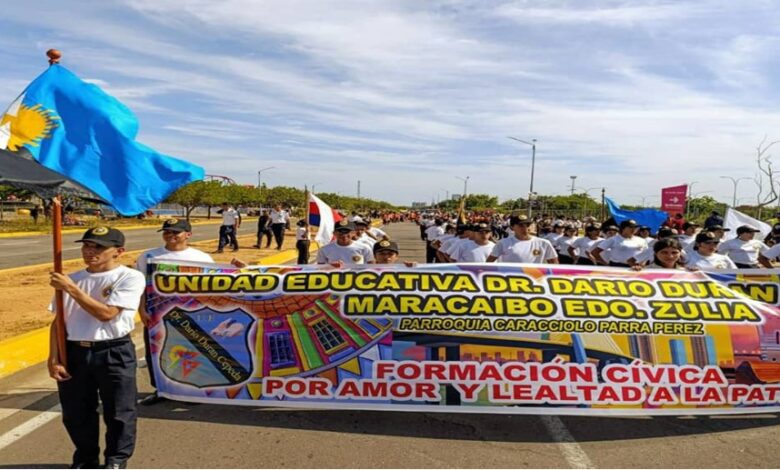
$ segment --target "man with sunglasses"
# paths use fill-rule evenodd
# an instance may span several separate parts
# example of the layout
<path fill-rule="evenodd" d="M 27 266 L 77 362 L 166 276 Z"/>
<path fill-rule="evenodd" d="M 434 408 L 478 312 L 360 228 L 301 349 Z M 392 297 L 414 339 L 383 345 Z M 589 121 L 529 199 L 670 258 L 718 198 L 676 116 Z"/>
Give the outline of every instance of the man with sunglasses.
<path fill-rule="evenodd" d="M 164 246 L 148 250 L 141 254 L 136 261 L 136 269 L 146 276 L 147 282 L 151 282 L 150 265 L 160 261 L 185 262 L 189 261 L 211 263 L 215 262 L 210 255 L 200 250 L 191 247 L 187 244 L 192 235 L 192 228 L 190 223 L 185 219 L 172 218 L 165 221 L 161 229 Z M 145 355 L 151 386 L 156 390 L 139 402 L 143 405 L 151 405 L 163 400 L 158 394 L 152 366 L 152 358 L 150 346 L 149 328 L 151 319 L 146 310 L 146 297 L 144 294 L 139 311 L 144 328 Z"/>

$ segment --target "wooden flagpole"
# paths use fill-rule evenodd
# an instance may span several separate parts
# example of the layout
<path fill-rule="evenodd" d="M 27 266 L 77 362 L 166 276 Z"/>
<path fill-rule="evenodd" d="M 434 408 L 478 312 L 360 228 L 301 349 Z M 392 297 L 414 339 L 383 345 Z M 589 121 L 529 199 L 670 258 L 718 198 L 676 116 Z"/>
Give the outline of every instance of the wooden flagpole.
<path fill-rule="evenodd" d="M 62 206 L 59 194 L 52 199 L 52 216 L 53 258 L 54 272 L 63 274 L 62 251 Z M 55 332 L 59 363 L 67 369 L 66 334 L 66 329 L 64 315 L 64 293 L 60 290 L 55 290 Z M 55 49 L 50 49 L 45 53 L 49 59 L 49 66 L 58 64 L 61 58 L 61 52 Z"/>

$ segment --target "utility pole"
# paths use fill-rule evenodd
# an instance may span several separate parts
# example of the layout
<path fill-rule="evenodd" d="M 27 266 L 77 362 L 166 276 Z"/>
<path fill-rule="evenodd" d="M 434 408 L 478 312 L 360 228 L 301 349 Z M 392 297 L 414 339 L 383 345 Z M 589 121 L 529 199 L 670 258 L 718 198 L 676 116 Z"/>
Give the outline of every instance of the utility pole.
<path fill-rule="evenodd" d="M 601 203 L 600 218 L 602 222 L 605 220 L 605 188 L 602 188 L 601 195 Z"/>
<path fill-rule="evenodd" d="M 571 193 L 572 197 L 574 195 L 575 187 L 575 182 L 577 177 L 576 175 L 572 175 L 571 177 L 570 175 L 571 183 Z"/>
<path fill-rule="evenodd" d="M 357 198 L 360 199 L 361 197 L 361 182 L 359 179 L 357 182 Z"/>

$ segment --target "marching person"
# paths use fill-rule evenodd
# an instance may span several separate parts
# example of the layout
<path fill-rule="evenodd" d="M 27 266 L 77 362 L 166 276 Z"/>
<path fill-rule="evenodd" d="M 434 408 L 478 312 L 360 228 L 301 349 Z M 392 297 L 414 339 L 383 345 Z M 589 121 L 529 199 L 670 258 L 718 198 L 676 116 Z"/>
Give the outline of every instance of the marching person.
<path fill-rule="evenodd" d="M 390 240 L 385 238 L 375 243 L 373 247 L 373 251 L 376 264 L 395 264 L 400 262 L 399 255 L 399 248 L 396 242 Z M 418 264 L 415 262 L 404 261 L 403 264 L 407 267 L 414 267 Z"/>
<path fill-rule="evenodd" d="M 283 245 L 284 237 L 284 232 L 289 223 L 289 213 L 285 210 L 283 210 L 281 204 L 276 204 L 270 214 L 271 229 L 276 243 L 276 249 L 281 250 Z"/>
<path fill-rule="evenodd" d="M 515 263 L 558 264 L 557 254 L 550 241 L 533 236 L 529 232 L 529 225 L 533 222 L 524 215 L 510 217 L 510 224 L 513 234 L 499 241 L 494 247 L 486 262 L 498 261 L 508 263 Z"/>
<path fill-rule="evenodd" d="M 597 247 L 592 250 L 592 254 L 594 258 L 600 264 L 619 267 L 631 267 L 637 264 L 635 257 L 647 248 L 647 241 L 635 234 L 637 227 L 637 223 L 633 220 L 628 219 L 620 223 L 619 227 L 620 233 L 600 243 Z M 608 263 L 599 255 L 606 250 L 610 250 L 610 261 Z"/>
<path fill-rule="evenodd" d="M 103 419 L 106 426 L 104 458 L 106 468 L 125 468 L 134 450 L 136 438 L 136 366 L 135 347 L 130 337 L 134 324 L 134 320 L 145 286 L 144 276 L 139 272 L 120 264 L 118 260 L 125 250 L 125 238 L 120 230 L 99 226 L 86 231 L 78 242 L 82 243 L 81 252 L 86 268 L 70 275 L 51 273 L 50 285 L 64 294 L 64 316 L 66 333 L 67 369 L 58 354 L 56 322 L 51 329 L 51 342 L 48 363 L 49 375 L 57 381 L 63 423 L 76 449 L 73 455 L 72 468 L 99 468 L 99 429 L 98 396 L 103 405 Z"/>
<path fill-rule="evenodd" d="M 573 225 L 566 225 L 564 228 L 563 235 L 552 243 L 558 254 L 559 264 L 574 264 L 574 260 L 578 258 L 577 254 L 571 255 L 569 250 L 571 249 L 576 238 L 577 230 Z"/>
<path fill-rule="evenodd" d="M 592 257 L 591 252 L 594 247 L 603 239 L 600 236 L 600 228 L 593 225 L 589 225 L 585 227 L 585 235 L 575 240 L 568 248 L 569 256 L 574 260 L 574 264 L 585 265 L 595 265 L 595 262 Z"/>
<path fill-rule="evenodd" d="M 270 247 L 272 238 L 272 233 L 270 216 L 268 214 L 268 210 L 263 209 L 261 214 L 258 219 L 257 232 L 257 244 L 252 247 L 260 249 L 263 245 L 262 240 L 264 237 L 266 240 L 265 247 L 266 249 Z"/>
<path fill-rule="evenodd" d="M 426 250 L 426 263 L 433 263 L 437 262 L 437 248 L 434 242 L 446 232 L 442 226 L 444 222 L 441 218 L 436 218 L 433 225 L 432 225 L 425 230 Z"/>
<path fill-rule="evenodd" d="M 189 241 L 192 236 L 192 228 L 190 223 L 185 219 L 172 218 L 165 221 L 162 227 L 158 232 L 162 232 L 163 246 L 145 251 L 136 259 L 136 269 L 146 276 L 148 281 L 151 282 L 150 266 L 156 262 L 165 260 L 175 262 L 190 261 L 211 263 L 215 262 L 210 255 L 202 251 L 189 246 Z M 155 404 L 165 399 L 158 395 L 156 380 L 153 372 L 149 330 L 151 318 L 147 311 L 146 296 L 144 294 L 139 310 L 140 315 L 144 328 L 144 336 L 145 356 L 150 382 L 154 392 L 143 399 L 138 403 L 146 406 Z"/>
<path fill-rule="evenodd" d="M 688 254 L 686 262 L 686 266 L 690 269 L 700 269 L 704 270 L 719 269 L 736 269 L 737 267 L 729 257 L 716 252 L 719 244 L 720 240 L 714 233 L 707 231 L 697 234 L 693 248 Z"/>
<path fill-rule="evenodd" d="M 221 209 L 216 212 L 222 215 L 223 221 L 220 227 L 218 248 L 216 253 L 222 253 L 225 245 L 231 245 L 234 252 L 239 250 L 238 243 L 236 235 L 241 223 L 241 216 L 235 209 L 226 202 L 222 202 Z"/>
<path fill-rule="evenodd" d="M 761 267 L 771 268 L 772 266 L 768 259 L 762 254 L 769 249 L 763 242 L 754 239 L 755 233 L 760 233 L 760 230 L 747 225 L 742 225 L 736 229 L 737 238 L 729 240 L 720 244 L 717 251 L 721 254 L 727 255 L 736 265 L 740 269 L 753 269 Z"/>
<path fill-rule="evenodd" d="M 302 219 L 297 222 L 296 237 L 296 247 L 298 254 L 297 264 L 302 265 L 309 263 L 309 251 L 311 236 L 308 223 Z"/>
<path fill-rule="evenodd" d="M 665 238 L 657 241 L 653 246 L 654 257 L 651 263 L 644 267 L 644 269 L 661 269 L 684 270 L 684 265 L 682 258 L 683 251 L 681 243 L 676 238 Z M 631 268 L 638 271 L 643 269 L 642 265 L 636 264 Z"/>
<path fill-rule="evenodd" d="M 353 239 L 356 229 L 355 224 L 344 219 L 336 223 L 335 230 L 335 241 L 332 242 L 320 248 L 317 253 L 317 264 L 330 264 L 336 267 L 352 264 L 359 264 L 374 263 L 374 258 L 372 249 L 361 243 L 357 243 Z"/>
<path fill-rule="evenodd" d="M 451 257 L 455 262 L 485 262 L 492 252 L 495 245 L 490 239 L 492 234 L 492 229 L 490 225 L 486 223 L 479 223 L 474 228 L 474 238 L 468 242 L 459 244 L 457 249 L 453 253 Z"/>

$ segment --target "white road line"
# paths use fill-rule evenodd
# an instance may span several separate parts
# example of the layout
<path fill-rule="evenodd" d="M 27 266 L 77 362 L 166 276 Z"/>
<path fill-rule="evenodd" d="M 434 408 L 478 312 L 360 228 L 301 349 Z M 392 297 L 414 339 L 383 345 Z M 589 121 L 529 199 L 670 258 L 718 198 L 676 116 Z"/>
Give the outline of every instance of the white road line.
<path fill-rule="evenodd" d="M 6 433 L 0 436 L 0 451 L 22 438 L 51 421 L 61 416 L 61 406 L 58 404 L 48 410 L 41 413 L 12 429 Z"/>
<path fill-rule="evenodd" d="M 560 418 L 556 416 L 551 416 L 543 415 L 539 417 L 553 440 L 557 443 L 560 448 L 564 458 L 571 468 L 588 468 L 586 469 L 596 468 L 580 445 L 576 441 L 568 429 Z"/>

